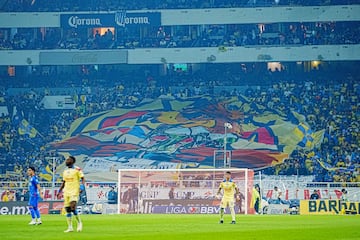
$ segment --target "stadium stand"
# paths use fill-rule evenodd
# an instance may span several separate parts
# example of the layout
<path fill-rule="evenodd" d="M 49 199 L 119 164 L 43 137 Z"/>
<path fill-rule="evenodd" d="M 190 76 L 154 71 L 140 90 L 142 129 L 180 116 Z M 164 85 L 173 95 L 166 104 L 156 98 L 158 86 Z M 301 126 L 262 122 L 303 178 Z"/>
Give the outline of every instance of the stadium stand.
<path fill-rule="evenodd" d="M 200 36 L 191 37 L 180 31 L 171 34 L 171 29 L 160 26 L 147 36 L 141 36 L 139 33 L 128 37 L 126 33 L 119 33 L 115 37 L 113 32 L 109 29 L 101 35 L 97 30 L 90 35 L 82 30 L 73 29 L 62 35 L 61 34 L 62 29 L 58 28 L 49 28 L 44 37 L 39 37 L 42 33 L 33 36 L 34 29 L 23 29 L 15 34 L 10 39 L 0 38 L 0 50 L 58 49 L 121 49 L 144 48 L 163 48 L 186 47 L 225 47 L 248 46 L 286 46 L 319 45 L 354 44 L 359 44 L 360 41 L 359 36 L 360 27 L 358 22 L 315 22 L 311 23 L 283 23 L 278 26 L 271 24 L 266 25 L 267 31 L 260 32 L 257 24 L 238 24 L 229 26 L 221 25 L 211 25 L 207 26 Z M 286 29 L 283 32 L 275 31 L 270 30 L 276 28 Z M 37 32 L 41 29 L 35 29 Z"/>
<path fill-rule="evenodd" d="M 63 160 L 63 156 L 49 148 L 49 144 L 62 140 L 69 131 L 72 123 L 77 119 L 117 108 L 135 108 L 145 101 L 154 101 L 164 96 L 175 99 L 183 99 L 199 96 L 247 98 L 250 102 L 264 106 L 269 109 L 286 114 L 293 111 L 304 116 L 310 128 L 314 131 L 325 129 L 324 137 L 321 145 L 309 151 L 301 148 L 294 150 L 289 158 L 282 163 L 263 170 L 265 174 L 284 175 L 304 175 L 313 176 L 313 182 L 359 182 L 360 160 L 359 105 L 360 87 L 356 63 L 349 63 L 349 68 L 337 67 L 328 62 L 323 65 L 330 65 L 323 69 L 322 64 L 299 71 L 290 71 L 286 68 L 269 70 L 264 62 L 260 69 L 256 64 L 246 63 L 213 65 L 206 63 L 203 69 L 192 70 L 189 63 L 186 70 L 168 63 L 164 59 L 165 74 L 146 66 L 130 71 L 124 72 L 114 65 L 103 67 L 93 64 L 83 64 L 70 69 L 46 65 L 35 66 L 30 63 L 21 70 L 27 73 L 16 74 L 11 72 L 12 66 L 7 66 L 6 71 L 0 72 L 0 106 L 6 109 L 0 117 L 0 181 L 23 181 L 26 177 L 24 166 L 31 164 L 39 166 L 43 180 L 50 180 L 49 172 Z M 360 26 L 358 21 L 294 22 L 289 21 L 277 24 L 266 24 L 266 28 L 263 32 L 258 24 L 206 24 L 200 36 L 174 30 L 179 26 L 154 26 L 146 36 L 139 32 L 129 34 L 125 29 L 118 29 L 116 34 L 110 28 L 103 32 L 58 27 L 18 28 L 16 32 L 8 28 L 0 29 L 0 50 L 6 51 L 13 50 L 80 50 L 157 48 L 193 48 L 197 47 L 212 48 L 225 52 L 228 47 L 248 47 L 257 48 L 263 46 L 285 47 L 322 45 L 358 45 L 360 41 Z M 234 1 L 230 0 L 214 1 L 194 1 L 178 0 L 162 1 L 152 0 L 147 1 L 81 0 L 73 1 L 16 0 L 12 1 L 0 1 L 0 12 L 53 12 L 108 11 L 163 9 L 189 9 L 255 7 L 344 5 L 359 4 L 359 1 L 320 0 L 316 1 L 269 1 Z M 42 101 L 44 96 L 70 95 L 76 104 L 73 110 L 45 110 Z M 222 142 L 216 142 L 217 146 L 221 146 Z M 301 66 L 303 60 L 299 59 Z"/>
<path fill-rule="evenodd" d="M 303 150 L 295 151 L 290 158 L 283 163 L 272 168 L 265 170 L 265 173 L 291 175 L 295 174 L 308 175 L 314 175 L 314 181 L 320 182 L 337 181 L 349 182 L 359 181 L 358 176 L 360 157 L 358 150 L 358 146 L 360 138 L 358 130 L 358 97 L 360 93 L 360 88 L 356 76 L 340 76 L 327 84 L 323 84 L 324 76 L 336 78 L 329 72 L 318 70 L 309 74 L 311 80 L 302 80 L 304 75 L 295 76 L 285 72 L 268 72 L 272 85 L 258 87 L 250 85 L 242 94 L 252 101 L 268 105 L 268 107 L 286 112 L 295 109 L 299 113 L 305 115 L 312 129 L 327 129 L 323 144 L 313 152 L 307 152 Z M 235 73 L 229 74 L 228 79 L 221 82 L 213 82 L 214 86 L 210 86 L 204 79 L 215 77 L 211 71 L 208 77 L 206 73 L 198 73 L 186 76 L 183 80 L 189 87 L 183 86 L 175 75 L 170 83 L 161 84 L 166 81 L 159 81 L 151 92 L 145 78 L 142 82 L 133 83 L 126 81 L 115 82 L 113 85 L 94 90 L 99 81 L 94 81 L 92 86 L 80 81 L 74 85 L 86 96 L 87 102 L 78 101 L 75 110 L 58 112 L 48 111 L 42 111 L 40 101 L 45 94 L 51 95 L 57 89 L 51 87 L 41 88 L 42 92 L 33 90 L 29 88 L 23 88 L 23 92 L 13 95 L 7 91 L 3 91 L 2 95 L 3 103 L 10 109 L 16 109 L 16 113 L 10 111 L 8 115 L 2 117 L 1 129 L 3 133 L 1 137 L 2 146 L 1 161 L 3 165 L 2 172 L 11 171 L 24 173 L 22 166 L 39 161 L 37 164 L 45 168 L 47 164 L 46 159 L 50 157 L 60 157 L 54 153 L 43 151 L 48 143 L 61 139 L 69 129 L 72 122 L 80 116 L 86 116 L 118 107 L 137 106 L 144 98 L 155 99 L 164 94 L 172 96 L 177 98 L 211 94 L 213 87 L 234 86 L 235 90 L 230 91 L 226 89 L 220 91 L 221 96 L 236 96 L 241 94 L 235 89 L 239 86 L 235 79 Z M 19 120 L 24 118 L 28 120 L 31 125 L 45 136 L 39 137 L 32 137 L 19 133 Z M 261 78 L 260 75 L 255 74 L 253 78 Z M 160 76 L 153 76 L 154 79 L 160 79 Z M 107 78 L 111 78 L 114 74 L 109 74 Z M 65 81 L 63 87 L 69 86 Z M 14 164 L 5 164 L 12 161 Z M 197 90 L 198 85 L 201 90 Z"/>

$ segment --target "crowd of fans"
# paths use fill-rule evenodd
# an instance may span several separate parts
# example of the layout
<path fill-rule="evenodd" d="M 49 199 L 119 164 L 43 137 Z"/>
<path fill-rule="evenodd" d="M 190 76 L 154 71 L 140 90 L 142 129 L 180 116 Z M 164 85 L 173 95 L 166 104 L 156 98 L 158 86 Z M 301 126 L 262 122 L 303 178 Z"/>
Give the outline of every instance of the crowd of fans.
<path fill-rule="evenodd" d="M 241 46 L 254 46 L 315 45 L 360 44 L 360 26 L 359 22 L 317 22 L 315 23 L 281 23 L 282 32 L 275 30 L 280 27 L 272 24 L 265 25 L 261 27 L 257 24 L 212 25 L 206 26 L 204 31 L 194 36 L 187 34 L 182 30 L 173 31 L 168 27 L 156 27 L 145 36 L 140 37 L 139 31 L 132 33 L 125 30 L 127 29 L 108 30 L 101 35 L 97 29 L 93 34 L 83 30 L 73 30 L 63 31 L 59 28 L 50 28 L 44 33 L 39 32 L 34 36 L 34 29 L 22 29 L 11 37 L 7 38 L 4 37 L 0 38 L 0 50 L 21 49 L 110 49 L 153 48 L 196 47 L 219 47 L 223 48 Z"/>
<path fill-rule="evenodd" d="M 121 1 L 113 0 L 66 0 L 58 1 L 36 0 L 13 0 L 11 1 L 2 1 L 3 6 L 0 6 L 0 10 L 10 12 L 28 12 L 32 11 L 37 12 L 84 11 L 114 11 L 126 9 L 129 10 L 157 9 L 177 9 L 200 8 L 224 8 L 247 7 L 258 7 L 281 6 L 290 6 L 294 5 L 301 6 L 337 5 L 356 4 L 360 2 L 357 0 L 314 0 L 310 1 L 302 0 L 145 0 L 125 0 Z"/>
<path fill-rule="evenodd" d="M 60 119 L 59 114 L 63 117 L 67 113 L 54 113 L 40 110 L 39 106 L 40 96 L 33 91 L 30 91 L 12 96 L 7 95 L 2 91 L 0 95 L 1 102 L 0 106 L 7 106 L 8 114 L 2 113 L 0 120 L 0 130 L 1 134 L 0 139 L 0 180 L 20 181 L 26 178 L 27 167 L 31 165 L 37 166 L 40 174 L 47 166 L 52 170 L 53 164 L 58 165 L 64 159 L 54 151 L 47 151 L 46 147 L 46 143 L 54 141 L 59 134 L 64 134 L 70 125 L 65 126 L 64 117 Z M 22 134 L 18 129 L 22 119 L 26 119 L 30 122 L 35 122 L 42 119 L 42 124 L 38 124 L 37 128 L 38 133 L 36 137 L 32 137 L 26 134 Z M 49 125 L 53 128 L 48 129 Z M 40 133 L 46 133 L 44 135 Z"/>
<path fill-rule="evenodd" d="M 271 91 L 279 92 L 277 101 L 277 105 L 284 110 L 287 111 L 291 109 L 307 116 L 307 121 L 310 125 L 312 129 L 326 129 L 323 142 L 315 151 L 306 151 L 301 149 L 295 150 L 290 159 L 286 160 L 284 163 L 267 170 L 267 173 L 274 174 L 283 174 L 287 175 L 298 174 L 311 174 L 315 176 L 314 181 L 319 182 L 359 182 L 360 151 L 359 146 L 360 142 L 359 105 L 360 86 L 357 79 L 355 79 L 351 76 L 346 76 L 344 81 L 340 82 L 327 83 L 312 81 L 306 81 L 301 85 L 286 84 L 279 88 L 272 89 Z M 264 98 L 265 102 L 273 106 L 273 100 Z"/>
<path fill-rule="evenodd" d="M 230 67 L 209 68 L 205 71 L 191 72 L 191 68 L 185 72 L 178 69 L 172 69 L 167 76 L 156 76 L 145 70 L 127 76 L 114 69 L 109 69 L 103 72 L 98 72 L 94 69 L 86 71 L 82 71 L 72 80 L 64 81 L 67 77 L 63 73 L 53 74 L 50 78 L 55 79 L 54 84 L 40 90 L 36 90 L 38 82 L 25 81 L 35 89 L 26 88 L 22 93 L 10 94 L 5 88 L 10 86 L 4 80 L 0 97 L 2 106 L 6 106 L 9 111 L 8 115 L 3 114 L 0 119 L 0 160 L 2 175 L 5 179 L 18 180 L 25 176 L 24 165 L 35 164 L 43 169 L 51 163 L 54 157 L 60 162 L 61 158 L 57 153 L 48 151 L 46 146 L 51 142 L 61 140 L 69 129 L 71 123 L 80 116 L 88 116 L 94 113 L 115 108 L 128 106 L 135 107 L 145 98 L 155 99 L 163 95 L 181 98 L 199 95 L 228 96 L 235 96 L 241 93 L 254 102 L 283 112 L 295 111 L 306 116 L 306 120 L 314 131 L 321 129 L 326 129 L 323 143 L 313 151 L 309 151 L 299 148 L 283 163 L 265 170 L 266 174 L 287 174 L 314 175 L 314 181 L 359 182 L 360 158 L 359 147 L 360 143 L 359 122 L 360 115 L 359 106 L 360 87 L 358 76 L 352 74 L 346 75 L 337 69 L 329 70 L 315 70 L 307 74 L 296 74 L 277 70 L 264 73 L 253 68 L 244 66 L 236 71 Z M 55 88 L 63 87 L 62 94 L 76 95 L 76 109 L 63 111 L 44 110 L 39 102 L 43 96 L 57 94 Z M 35 138 L 19 133 L 18 126 L 23 117 L 40 132 Z M 245 90 L 239 90 L 245 84 L 249 85 Z M 228 86 L 233 86 L 231 91 Z"/>

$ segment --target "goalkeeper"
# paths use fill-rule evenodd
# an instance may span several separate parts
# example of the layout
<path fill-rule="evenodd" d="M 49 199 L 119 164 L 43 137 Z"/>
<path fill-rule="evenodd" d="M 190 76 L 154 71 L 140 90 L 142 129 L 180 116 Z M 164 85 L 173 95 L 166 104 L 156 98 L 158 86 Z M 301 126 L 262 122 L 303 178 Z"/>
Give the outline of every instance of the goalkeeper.
<path fill-rule="evenodd" d="M 219 189 L 217 193 L 217 196 L 219 196 L 221 192 L 222 189 L 223 191 L 223 195 L 220 206 L 220 224 L 223 224 L 223 218 L 224 212 L 226 207 L 229 207 L 232 219 L 231 225 L 236 223 L 235 215 L 235 211 L 234 207 L 235 203 L 234 198 L 235 192 L 238 197 L 239 192 L 238 188 L 231 178 L 231 171 L 230 173 L 229 171 L 225 173 L 225 179 L 221 183 L 219 187 Z"/>

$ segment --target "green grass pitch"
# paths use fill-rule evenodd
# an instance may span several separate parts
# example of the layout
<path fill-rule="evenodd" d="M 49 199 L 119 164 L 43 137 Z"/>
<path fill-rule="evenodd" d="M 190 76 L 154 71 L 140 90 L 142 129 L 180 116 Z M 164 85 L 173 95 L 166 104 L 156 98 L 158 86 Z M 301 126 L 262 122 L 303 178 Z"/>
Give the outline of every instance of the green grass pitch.
<path fill-rule="evenodd" d="M 258 215 L 237 215 L 237 225 L 230 225 L 230 216 L 226 215 L 224 224 L 219 224 L 217 215 L 154 215 L 82 215 L 84 228 L 82 232 L 62 233 L 66 228 L 66 223 L 65 216 L 57 215 L 42 215 L 43 224 L 38 226 L 29 226 L 30 216 L 0 216 L 0 239 L 5 240 L 19 239 L 24 240 L 28 239 L 35 240 L 54 240 L 58 239 L 65 240 L 77 239 L 78 240 L 95 239 L 99 240 L 106 239 L 119 239 L 123 240 L 127 239 L 156 240 L 162 239 L 166 240 L 183 239 L 187 240 L 202 239 L 255 239 L 259 239 L 263 240 L 270 239 L 278 240 L 289 239 L 294 240 L 299 239 L 303 240 L 338 239 L 360 239 L 360 216 L 339 215 L 323 216 L 298 216 L 284 215 L 280 216 Z"/>

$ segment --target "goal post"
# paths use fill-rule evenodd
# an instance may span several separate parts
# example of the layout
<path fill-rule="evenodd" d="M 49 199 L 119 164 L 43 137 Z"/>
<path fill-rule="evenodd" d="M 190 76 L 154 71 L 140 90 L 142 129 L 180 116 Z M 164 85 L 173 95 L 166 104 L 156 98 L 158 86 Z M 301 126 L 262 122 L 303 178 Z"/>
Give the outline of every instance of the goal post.
<path fill-rule="evenodd" d="M 227 150 L 226 149 L 226 154 L 224 154 L 225 151 L 223 150 L 216 150 L 214 151 L 213 160 L 213 167 L 216 168 L 231 168 L 231 154 L 232 154 L 231 150 Z"/>
<path fill-rule="evenodd" d="M 216 199 L 216 193 L 220 184 L 224 178 L 224 173 L 229 170 L 232 174 L 232 178 L 238 187 L 240 192 L 240 200 L 236 201 L 236 213 L 248 214 L 250 203 L 254 172 L 249 169 L 153 169 L 155 170 L 143 169 L 120 169 L 118 172 L 118 213 L 124 214 L 131 213 L 136 213 L 189 214 L 214 214 L 219 212 L 220 199 Z"/>

